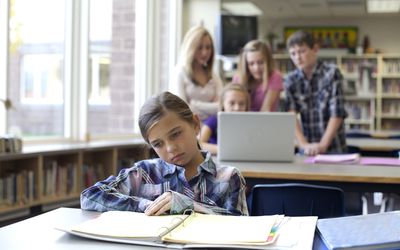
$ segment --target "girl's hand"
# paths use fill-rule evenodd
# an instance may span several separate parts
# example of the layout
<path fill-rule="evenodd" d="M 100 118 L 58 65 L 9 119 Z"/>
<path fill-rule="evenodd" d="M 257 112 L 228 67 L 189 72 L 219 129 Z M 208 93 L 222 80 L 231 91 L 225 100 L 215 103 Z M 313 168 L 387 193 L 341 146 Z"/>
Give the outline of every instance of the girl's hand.
<path fill-rule="evenodd" d="M 172 196 L 171 192 L 165 192 L 151 203 L 146 209 L 145 212 L 146 215 L 160 215 L 165 213 L 170 210 L 172 201 Z"/>
<path fill-rule="evenodd" d="M 324 153 L 321 151 L 323 151 L 318 143 L 311 143 L 304 146 L 304 153 L 305 155 L 314 156 L 320 153 Z"/>

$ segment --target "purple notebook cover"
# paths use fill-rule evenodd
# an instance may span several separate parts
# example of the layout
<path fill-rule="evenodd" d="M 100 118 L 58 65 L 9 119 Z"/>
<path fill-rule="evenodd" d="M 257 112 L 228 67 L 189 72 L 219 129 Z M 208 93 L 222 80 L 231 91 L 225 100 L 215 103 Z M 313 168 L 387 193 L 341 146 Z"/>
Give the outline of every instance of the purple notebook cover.
<path fill-rule="evenodd" d="M 360 162 L 353 162 L 351 163 L 363 165 L 375 165 L 396 166 L 400 166 L 400 159 L 396 158 L 382 157 L 361 157 L 359 161 Z M 305 163 L 312 164 L 316 163 L 314 160 L 315 157 L 309 157 L 304 160 Z M 348 163 L 350 162 L 325 162 L 326 163 L 329 164 L 350 164 Z M 324 165 L 324 162 L 318 162 L 319 163 Z"/>

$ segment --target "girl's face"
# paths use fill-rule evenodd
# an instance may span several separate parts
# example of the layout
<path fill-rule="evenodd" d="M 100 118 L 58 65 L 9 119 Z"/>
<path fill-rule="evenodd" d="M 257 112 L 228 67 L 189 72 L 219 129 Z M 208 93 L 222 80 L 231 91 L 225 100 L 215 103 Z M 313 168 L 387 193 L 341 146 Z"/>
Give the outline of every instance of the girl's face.
<path fill-rule="evenodd" d="M 160 158 L 167 162 L 184 167 L 192 166 L 196 167 L 202 163 L 203 158 L 197 144 L 197 135 L 200 129 L 200 122 L 198 117 L 194 115 L 194 123 L 191 124 L 180 118 L 175 112 L 167 112 L 156 124 L 152 126 L 148 132 L 148 139 L 151 145 Z"/>
<path fill-rule="evenodd" d="M 211 57 L 212 51 L 212 42 L 209 36 L 207 35 L 205 35 L 201 40 L 201 41 L 197 49 L 196 50 L 194 58 L 194 62 L 198 64 L 203 66 L 207 65 Z"/>
<path fill-rule="evenodd" d="M 261 52 L 259 51 L 254 51 L 252 52 L 248 52 L 246 55 L 246 60 L 248 67 L 248 69 L 250 73 L 254 79 L 259 81 L 263 80 L 263 76 L 265 67 L 265 59 Z"/>
<path fill-rule="evenodd" d="M 233 90 L 228 90 L 224 95 L 223 105 L 224 107 L 224 111 L 231 112 L 246 111 L 247 101 L 246 94 L 241 91 Z"/>

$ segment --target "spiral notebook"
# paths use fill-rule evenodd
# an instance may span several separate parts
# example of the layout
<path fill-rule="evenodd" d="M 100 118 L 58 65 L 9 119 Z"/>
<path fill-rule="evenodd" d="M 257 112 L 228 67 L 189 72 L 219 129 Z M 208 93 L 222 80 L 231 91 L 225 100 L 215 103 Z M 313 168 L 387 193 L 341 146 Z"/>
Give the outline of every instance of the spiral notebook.
<path fill-rule="evenodd" d="M 142 213 L 123 211 L 110 211 L 101 214 L 95 218 L 69 228 L 59 226 L 55 228 L 77 236 L 91 239 L 131 244 L 173 248 L 229 248 L 264 249 L 298 249 L 311 250 L 317 221 L 317 217 L 313 216 L 295 217 L 288 217 L 283 215 L 249 216 L 211 215 L 193 212 L 189 215 L 174 215 L 148 216 Z"/>
<path fill-rule="evenodd" d="M 193 212 L 189 215 L 174 215 L 148 216 L 143 213 L 139 213 L 126 211 L 111 211 L 102 213 L 99 217 L 85 222 L 67 230 L 62 230 L 79 236 L 101 240 L 125 243 L 166 247 L 176 243 L 180 248 L 184 248 L 185 244 L 191 244 L 185 247 L 200 247 L 192 244 L 197 244 L 220 246 L 228 246 L 243 245 L 250 246 L 267 245 L 273 242 L 275 238 L 267 240 L 273 226 L 279 217 L 278 215 L 250 217 L 246 216 L 213 215 L 203 214 Z"/>

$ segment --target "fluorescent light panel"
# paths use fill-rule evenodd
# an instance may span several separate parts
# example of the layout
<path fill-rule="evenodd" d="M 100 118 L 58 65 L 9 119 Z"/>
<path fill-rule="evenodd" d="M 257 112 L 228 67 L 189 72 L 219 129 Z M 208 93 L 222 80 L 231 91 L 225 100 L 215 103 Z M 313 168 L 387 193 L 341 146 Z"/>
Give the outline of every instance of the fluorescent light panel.
<path fill-rule="evenodd" d="M 367 3 L 367 12 L 370 13 L 395 13 L 400 11 L 400 0 L 368 0 Z"/>
<path fill-rule="evenodd" d="M 231 14 L 237 15 L 252 16 L 256 16 L 263 15 L 263 11 L 257 6 L 251 2 L 225 2 L 227 3 L 222 3 L 222 8 L 227 11 Z"/>

